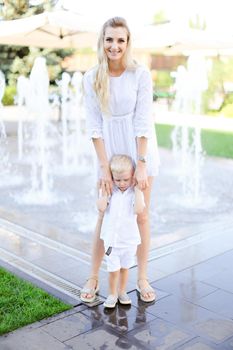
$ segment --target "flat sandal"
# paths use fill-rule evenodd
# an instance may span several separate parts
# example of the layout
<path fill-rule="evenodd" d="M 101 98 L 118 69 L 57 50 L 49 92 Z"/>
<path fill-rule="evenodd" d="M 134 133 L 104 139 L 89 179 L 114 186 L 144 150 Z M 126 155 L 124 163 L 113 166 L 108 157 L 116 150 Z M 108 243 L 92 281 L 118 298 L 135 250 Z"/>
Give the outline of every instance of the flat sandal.
<path fill-rule="evenodd" d="M 149 281 L 145 278 L 140 278 L 142 279 L 139 279 L 136 286 L 136 290 L 139 292 L 140 298 L 143 302 L 148 302 L 146 303 L 152 302 L 156 300 L 156 294 L 154 289 L 149 285 L 148 287 L 144 288 L 141 289 L 139 286 L 139 281 L 141 280 L 145 280 Z M 154 293 L 152 294 L 154 295 L 149 298 L 144 297 L 143 295 L 149 293 Z"/>
<path fill-rule="evenodd" d="M 98 278 L 94 276 L 89 278 L 86 281 L 93 279 L 96 281 L 96 287 L 94 288 L 83 287 L 80 292 L 80 297 L 81 301 L 85 302 L 86 303 L 91 303 L 95 300 L 96 296 L 96 295 L 99 291 L 99 287 Z M 82 294 L 89 294 L 92 296 L 88 298 L 83 296 L 82 296 Z"/>

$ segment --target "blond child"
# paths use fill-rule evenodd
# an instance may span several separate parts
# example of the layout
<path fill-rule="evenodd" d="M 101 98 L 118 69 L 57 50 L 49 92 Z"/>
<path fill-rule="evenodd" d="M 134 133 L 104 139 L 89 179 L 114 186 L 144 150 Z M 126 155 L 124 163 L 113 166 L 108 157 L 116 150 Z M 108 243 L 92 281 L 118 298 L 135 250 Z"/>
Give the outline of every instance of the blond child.
<path fill-rule="evenodd" d="M 145 205 L 143 194 L 138 188 L 134 186 L 134 165 L 132 159 L 126 155 L 114 155 L 110 161 L 110 168 L 114 185 L 113 192 L 109 199 L 106 193 L 101 193 L 97 202 L 97 206 L 100 214 L 104 215 L 100 238 L 104 241 L 105 254 L 106 254 L 107 269 L 109 273 L 109 295 L 104 303 L 105 308 L 114 308 L 118 300 L 122 304 L 131 304 L 131 301 L 126 292 L 126 288 L 129 268 L 133 266 L 135 262 L 135 258 L 137 247 L 141 242 L 137 221 L 137 215 L 143 211 Z"/>

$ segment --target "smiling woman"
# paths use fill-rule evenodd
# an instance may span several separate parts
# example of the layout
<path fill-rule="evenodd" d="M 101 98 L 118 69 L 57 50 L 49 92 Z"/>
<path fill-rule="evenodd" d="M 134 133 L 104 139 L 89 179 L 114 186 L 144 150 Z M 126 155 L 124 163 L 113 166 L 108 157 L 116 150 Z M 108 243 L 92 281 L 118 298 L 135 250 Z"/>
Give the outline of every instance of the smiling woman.
<path fill-rule="evenodd" d="M 104 41 L 104 49 L 107 56 L 111 63 L 109 67 L 109 71 L 111 76 L 116 76 L 115 74 L 120 75 L 122 74 L 122 68 L 124 71 L 124 67 L 119 67 L 121 68 L 119 72 L 118 71 L 113 69 L 111 71 L 111 66 L 114 66 L 121 60 L 125 53 L 127 48 L 128 38 L 127 32 L 126 29 L 121 27 L 115 28 L 108 27 L 106 29 Z"/>
<path fill-rule="evenodd" d="M 109 161 L 113 155 L 120 154 L 131 157 L 135 165 L 134 181 L 139 190 L 143 191 L 146 206 L 142 213 L 138 214 L 137 220 L 142 242 L 138 248 L 137 254 L 138 258 L 138 281 L 137 285 L 142 301 L 149 302 L 155 300 L 155 292 L 147 280 L 147 263 L 150 239 L 149 228 L 149 208 L 153 177 L 157 175 L 159 162 L 158 152 L 152 117 L 152 81 L 150 73 L 147 68 L 139 65 L 133 60 L 131 52 L 131 34 L 125 18 L 115 17 L 105 22 L 100 33 L 98 43 L 98 65 L 85 74 L 84 79 L 85 102 L 88 133 L 93 142 L 98 160 L 98 183 L 103 193 L 112 194 L 113 184 Z M 92 263 L 92 273 L 81 294 L 81 299 L 86 302 L 92 302 L 98 289 L 98 273 L 104 253 L 104 247 L 103 242 L 100 238 L 100 234 L 103 217 L 100 215 L 98 220 L 93 244 Z"/>

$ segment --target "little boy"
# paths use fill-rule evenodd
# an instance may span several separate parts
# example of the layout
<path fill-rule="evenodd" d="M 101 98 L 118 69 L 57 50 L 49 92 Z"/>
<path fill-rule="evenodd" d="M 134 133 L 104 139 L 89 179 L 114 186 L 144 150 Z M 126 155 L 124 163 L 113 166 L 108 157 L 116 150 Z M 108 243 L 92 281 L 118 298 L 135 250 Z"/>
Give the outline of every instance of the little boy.
<path fill-rule="evenodd" d="M 141 243 L 140 235 L 137 223 L 137 214 L 141 213 L 145 206 L 143 194 L 138 188 L 133 186 L 134 165 L 132 159 L 126 155 L 114 155 L 110 161 L 110 165 L 114 186 L 112 195 L 109 199 L 103 192 L 97 202 L 97 206 L 100 212 L 104 213 L 100 239 L 104 240 L 105 253 L 106 253 L 107 268 L 109 273 L 109 295 L 104 303 L 105 308 L 114 308 L 118 300 L 122 304 L 131 304 L 131 301 L 126 292 L 126 286 L 128 278 L 128 272 L 130 267 L 134 265 L 137 245 Z"/>

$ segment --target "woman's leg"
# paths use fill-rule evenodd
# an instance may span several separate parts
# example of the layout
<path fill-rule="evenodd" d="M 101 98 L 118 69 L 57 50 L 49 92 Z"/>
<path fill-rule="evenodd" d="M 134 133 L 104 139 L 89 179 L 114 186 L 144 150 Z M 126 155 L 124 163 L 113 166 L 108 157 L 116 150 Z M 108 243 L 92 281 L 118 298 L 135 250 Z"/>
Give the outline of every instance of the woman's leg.
<path fill-rule="evenodd" d="M 149 287 L 149 284 L 147 280 L 147 264 L 149 252 L 150 242 L 150 234 L 149 217 L 150 199 L 153 181 L 153 177 L 148 177 L 149 187 L 143 192 L 146 206 L 142 214 L 138 214 L 138 225 L 141 237 L 141 243 L 138 247 L 137 251 L 138 273 L 138 285 L 141 290 Z M 143 296 L 144 298 L 149 300 L 154 296 L 154 292 L 144 293 Z"/>
<path fill-rule="evenodd" d="M 84 287 L 85 288 L 95 289 L 97 285 L 98 275 L 102 260 L 103 260 L 104 252 L 104 247 L 103 240 L 100 239 L 100 234 L 103 218 L 104 217 L 100 214 L 97 222 L 93 240 L 92 247 L 91 266 L 91 270 L 90 277 L 87 281 Z M 88 299 L 92 297 L 92 295 L 90 294 L 82 293 L 81 296 Z"/>

